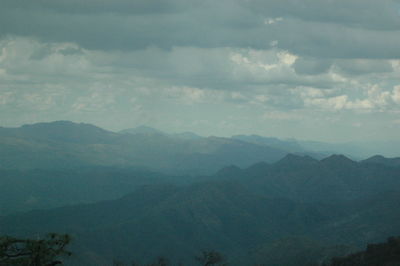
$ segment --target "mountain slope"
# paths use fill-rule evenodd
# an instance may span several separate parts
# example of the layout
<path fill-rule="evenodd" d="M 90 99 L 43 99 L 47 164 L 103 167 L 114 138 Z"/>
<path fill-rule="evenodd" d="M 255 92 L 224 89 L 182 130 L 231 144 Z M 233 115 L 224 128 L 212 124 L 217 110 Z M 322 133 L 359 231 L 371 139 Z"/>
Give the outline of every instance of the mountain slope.
<path fill-rule="evenodd" d="M 238 169 L 232 168 L 218 172 L 216 178 L 229 180 L 234 179 L 241 183 L 250 190 L 264 195 L 288 198 L 310 202 L 326 202 L 351 200 L 372 195 L 379 192 L 387 191 L 400 186 L 400 169 L 381 165 L 360 163 L 353 161 L 342 155 L 333 155 L 320 161 L 307 156 L 301 156 L 290 154 L 274 164 L 257 164 L 245 169 Z"/>
<path fill-rule="evenodd" d="M 206 181 L 183 186 L 169 185 L 155 185 L 136 187 L 136 191 L 119 199 L 90 204 L 83 204 L 49 210 L 35 211 L 0 218 L 0 234 L 9 234 L 21 237 L 30 237 L 52 231 L 72 234 L 75 240 L 74 252 L 78 255 L 71 265 L 108 265 L 112 259 L 149 261 L 161 254 L 176 262 L 181 258 L 186 265 L 190 265 L 193 255 L 203 249 L 217 249 L 238 264 L 260 262 L 283 261 L 273 246 L 287 247 L 299 245 L 311 250 L 313 258 L 320 259 L 348 249 L 334 249 L 335 245 L 347 245 L 359 247 L 368 242 L 379 241 L 391 235 L 400 234 L 398 223 L 400 219 L 399 202 L 399 168 L 384 165 L 359 163 L 342 156 L 334 155 L 320 161 L 304 156 L 289 155 L 274 164 L 260 163 L 245 169 L 231 166 L 220 171 Z M 285 253 L 288 257 L 283 260 L 289 262 L 308 252 L 304 248 Z"/>
<path fill-rule="evenodd" d="M 266 241 L 293 234 L 303 234 L 331 218 L 324 206 L 296 203 L 289 200 L 257 196 L 247 191 L 240 185 L 228 182 L 214 182 L 194 185 L 184 188 L 169 186 L 146 187 L 132 194 L 118 200 L 86 205 L 80 205 L 45 211 L 36 211 L 21 215 L 5 217 L 0 219 L 1 234 L 24 235 L 43 234 L 48 231 L 67 232 L 73 235 L 79 249 L 91 251 L 102 256 L 105 261 L 111 261 L 113 257 L 128 259 L 134 257 L 132 250 L 141 261 L 164 254 L 174 260 L 180 258 L 189 263 L 193 254 L 205 248 L 216 249 L 232 257 L 242 255 Z M 110 250 L 110 246 L 120 247 L 116 250 Z"/>
<path fill-rule="evenodd" d="M 80 203 L 85 203 L 106 200 L 115 199 L 133 191 L 140 186 L 170 182 L 184 183 L 189 178 L 169 176 L 142 170 L 126 168 L 125 169 L 108 167 L 86 167 L 79 169 L 45 169 L 23 170 L 0 170 L 0 215 L 36 209 L 45 209 Z"/>
<path fill-rule="evenodd" d="M 378 164 L 383 165 L 396 167 L 400 167 L 400 158 L 385 158 L 384 156 L 378 155 L 376 155 L 362 161 L 362 163 L 371 164 Z"/>

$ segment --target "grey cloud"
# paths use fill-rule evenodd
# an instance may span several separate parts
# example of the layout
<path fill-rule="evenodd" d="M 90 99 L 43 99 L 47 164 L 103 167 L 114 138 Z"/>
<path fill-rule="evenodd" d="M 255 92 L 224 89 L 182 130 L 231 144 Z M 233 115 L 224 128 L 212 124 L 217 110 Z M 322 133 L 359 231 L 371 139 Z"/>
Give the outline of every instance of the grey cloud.
<path fill-rule="evenodd" d="M 60 49 L 58 52 L 65 56 L 72 55 L 79 55 L 83 54 L 83 51 L 80 49 L 69 47 L 70 48 Z"/>
<path fill-rule="evenodd" d="M 210 49 L 190 47 L 178 47 L 171 50 L 167 51 L 153 47 L 128 53 L 113 53 L 108 56 L 104 57 L 97 55 L 93 57 L 93 64 L 98 66 L 109 67 L 113 68 L 115 72 L 128 71 L 137 75 L 144 76 L 149 78 L 163 80 L 165 84 L 225 90 L 244 90 L 245 88 L 269 86 L 270 85 L 284 85 L 288 87 L 305 86 L 309 86 L 321 88 L 331 88 L 336 83 L 327 77 L 303 77 L 296 75 L 292 68 L 280 62 L 277 54 L 283 52 L 278 50 L 258 51 L 249 51 L 245 49 L 217 48 Z M 232 57 L 236 56 L 243 57 L 243 64 L 232 61 Z M 273 66 L 267 71 L 265 67 Z"/>
<path fill-rule="evenodd" d="M 263 132 L 262 126 L 271 124 L 256 119 L 268 111 L 267 119 L 274 120 L 296 121 L 304 127 L 305 136 L 318 137 L 321 129 L 332 126 L 330 121 L 316 125 L 314 120 L 316 115 L 330 120 L 336 114 L 347 112 L 344 116 L 349 119 L 357 120 L 356 111 L 381 112 L 392 119 L 388 110 L 398 111 L 399 107 L 391 99 L 398 99 L 398 90 L 393 87 L 399 83 L 399 66 L 392 60 L 394 72 L 384 75 L 378 67 L 372 69 L 375 63 L 385 70 L 384 60 L 333 60 L 334 64 L 330 71 L 316 75 L 298 75 L 294 70 L 317 72 L 315 65 L 332 60 L 302 56 L 293 64 L 294 56 L 278 48 L 262 51 L 246 48 L 241 49 L 229 47 L 218 48 L 174 47 L 168 50 L 155 47 L 129 51 L 104 51 L 80 49 L 77 45 L 61 43 L 48 44 L 29 38 L 11 38 L 5 41 L 0 41 L 1 61 L 0 77 L 3 82 L 0 86 L 0 117 L 3 122 L 14 125 L 41 120 L 57 120 L 62 119 L 83 121 L 118 129 L 125 127 L 130 123 L 150 123 L 156 121 L 172 130 L 180 131 L 179 126 L 172 126 L 177 117 L 191 130 L 201 129 L 204 134 L 212 133 L 214 126 L 230 116 L 235 117 L 234 127 L 243 131 L 252 126 Z M 365 75 L 351 74 L 339 69 L 339 64 L 344 67 L 368 70 Z M 210 127 L 190 127 L 192 121 L 209 120 Z M 289 126 L 277 130 L 275 134 L 299 131 L 296 127 Z M 393 85 L 383 81 L 388 76 L 393 76 Z M 29 58 L 35 53 L 45 55 L 35 60 Z M 333 129 L 326 132 L 334 139 L 337 132 Z M 305 117 L 291 116 L 299 113 L 308 113 Z M 227 135 L 233 132 L 226 129 L 219 132 Z M 271 26 L 281 26 L 285 21 L 279 21 Z M 358 63 L 368 62 L 368 67 L 362 66 Z M 308 125 L 316 128 L 312 133 Z"/>
<path fill-rule="evenodd" d="M 358 75 L 376 73 L 386 73 L 393 72 L 393 68 L 390 62 L 382 60 L 363 60 L 357 59 L 359 60 L 337 60 L 335 63 L 335 67 L 336 65 L 339 69 L 339 70 L 349 75 Z"/>
<path fill-rule="evenodd" d="M 331 60 L 322 59 L 310 58 L 299 57 L 295 62 L 293 67 L 298 74 L 312 75 L 316 75 L 320 74 L 325 73 L 329 70 L 332 64 Z"/>
<path fill-rule="evenodd" d="M 400 27 L 400 18 L 399 14 L 400 6 L 400 1 L 396 0 L 385 0 L 381 1 L 371 0 L 342 0 L 330 1 L 308 0 L 299 1 L 295 0 L 271 0 L 267 1 L 259 0 L 244 1 L 244 5 L 250 8 L 257 14 L 281 17 L 288 17 L 300 19 L 306 21 L 327 23 L 340 24 L 358 28 L 378 30 L 392 30 L 397 31 Z"/>
<path fill-rule="evenodd" d="M 2 0 L 2 6 L 17 9 L 27 9 L 33 11 L 41 11 L 50 10 L 59 13 L 82 14 L 112 13 L 125 14 L 158 14 L 175 12 L 185 7 L 185 1 L 177 0 L 173 1 L 155 0 L 137 0 L 133 1 L 129 0 L 116 0 L 110 1 L 88 0 L 84 1 L 76 0 L 59 0 L 55 1 L 49 0 L 37 0 L 33 1 L 17 0 Z"/>
<path fill-rule="evenodd" d="M 279 47 L 290 51 L 296 54 L 305 56 L 321 58 L 364 58 L 385 59 L 400 58 L 400 50 L 396 47 L 400 47 L 400 34 L 388 31 L 380 31 L 350 28 L 338 24 L 320 23 L 314 23 L 302 21 L 293 21 L 287 20 L 281 23 L 280 29 L 282 33 L 279 40 Z"/>
<path fill-rule="evenodd" d="M 133 6 L 125 6 L 129 1 L 113 1 L 107 12 L 84 12 L 87 3 L 70 5 L 83 12 L 68 12 L 68 8 L 63 8 L 63 3 L 68 6 L 66 1 L 57 2 L 58 8 L 66 11 L 61 13 L 54 9 L 46 7 L 55 1 L 46 1 L 17 8 L 15 4 L 6 1 L 0 11 L 0 23 L 7 26 L 0 28 L 0 35 L 13 34 L 17 35 L 37 37 L 45 41 L 68 42 L 76 42 L 87 49 L 120 50 L 129 50 L 140 49 L 150 46 L 155 46 L 168 49 L 174 46 L 193 46 L 208 47 L 231 46 L 251 46 L 256 36 L 251 29 L 247 34 L 243 30 L 263 21 L 254 21 L 254 17 L 248 11 L 244 10 L 233 1 L 219 1 L 212 4 L 205 2 L 199 4 L 194 1 L 176 1 L 139 1 L 140 5 L 144 7 L 151 6 L 153 2 L 168 3 L 174 6 L 181 7 L 190 6 L 190 8 L 177 8 L 177 13 L 148 13 L 139 11 Z M 125 10 L 129 14 L 113 13 L 114 8 Z M 99 1 L 90 1 L 96 11 Z"/>
<path fill-rule="evenodd" d="M 51 48 L 47 45 L 46 45 L 42 47 L 41 48 L 34 51 L 32 53 L 29 59 L 34 60 L 41 60 L 43 59 L 52 53 Z"/>
<path fill-rule="evenodd" d="M 338 58 L 400 58 L 400 34 L 394 34 L 400 27 L 400 16 L 396 10 L 397 3 L 390 0 L 383 1 L 359 0 L 329 2 L 312 0 L 303 1 L 285 0 L 260 1 L 256 0 L 243 1 L 235 0 L 212 1 L 176 0 L 146 0 L 135 1 L 121 0 L 105 2 L 92 0 L 88 1 L 56 1 L 44 0 L 38 1 L 4 0 L 0 12 L 0 36 L 12 35 L 31 36 L 46 42 L 74 42 L 87 49 L 114 50 L 138 50 L 153 46 L 168 50 L 178 46 L 199 47 L 205 48 L 228 47 L 263 49 L 270 49 L 270 42 L 277 41 L 277 47 L 288 50 L 295 54 L 313 57 Z M 281 20 L 268 26 L 263 21 L 282 16 Z"/>

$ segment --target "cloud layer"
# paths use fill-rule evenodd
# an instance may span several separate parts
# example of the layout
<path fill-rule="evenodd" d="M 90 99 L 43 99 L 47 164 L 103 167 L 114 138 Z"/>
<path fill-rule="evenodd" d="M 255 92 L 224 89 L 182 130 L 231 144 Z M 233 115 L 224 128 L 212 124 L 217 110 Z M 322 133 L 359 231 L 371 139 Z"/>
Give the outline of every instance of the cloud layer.
<path fill-rule="evenodd" d="M 399 120 L 400 106 L 400 1 L 352 0 L 348 1 L 240 0 L 206 1 L 177 0 L 103 1 L 40 0 L 36 1 L 3 0 L 0 14 L 0 119 L 6 127 L 37 121 L 65 119 L 90 122 L 115 130 L 146 123 L 170 131 L 192 130 L 204 134 L 226 135 L 244 133 L 327 140 L 368 139 L 396 139 L 400 132 Z"/>

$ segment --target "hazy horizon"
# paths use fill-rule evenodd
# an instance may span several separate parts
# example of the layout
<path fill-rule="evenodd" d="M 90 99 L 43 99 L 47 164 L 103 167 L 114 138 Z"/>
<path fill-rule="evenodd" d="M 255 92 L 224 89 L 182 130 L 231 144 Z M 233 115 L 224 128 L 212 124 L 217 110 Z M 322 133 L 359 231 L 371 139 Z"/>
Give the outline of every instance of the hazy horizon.
<path fill-rule="evenodd" d="M 400 132 L 400 0 L 307 1 L 281 0 L 262 1 L 254 0 L 196 1 L 166 0 L 67 1 L 39 1 L 3 0 L 0 15 L 0 125 L 6 127 L 60 120 L 89 123 L 114 131 L 145 125 L 170 133 L 190 131 L 203 136 L 230 136 L 240 134 L 255 134 L 263 136 L 332 142 L 363 141 L 399 141 Z"/>
<path fill-rule="evenodd" d="M 33 123 L 28 123 L 15 126 L 9 126 L 9 127 L 0 125 L 0 128 L 19 128 L 23 126 L 30 126 L 38 124 L 49 124 L 59 122 L 71 122 L 75 124 L 85 124 L 94 126 L 111 132 L 118 133 L 122 132 L 125 130 L 133 130 L 137 129 L 144 128 L 151 130 L 159 131 L 160 133 L 169 135 L 189 133 L 197 135 L 200 137 L 213 137 L 230 138 L 238 136 L 256 136 L 268 138 L 277 139 L 284 141 L 289 141 L 310 142 L 332 144 L 332 145 L 339 144 L 343 145 L 348 144 L 358 144 L 362 148 L 368 149 L 375 145 L 379 144 L 396 145 L 394 148 L 393 146 L 390 148 L 394 149 L 400 144 L 400 140 L 383 140 L 371 141 L 371 142 L 359 140 L 336 141 L 327 141 L 315 139 L 305 139 L 290 137 L 285 137 L 262 134 L 249 133 L 226 135 L 203 135 L 197 132 L 193 131 L 171 131 L 165 130 L 152 126 L 144 124 L 138 125 L 131 127 L 127 128 L 123 128 L 116 130 L 106 128 L 92 123 L 76 121 L 66 120 L 56 120 L 52 121 L 41 121 Z M 385 149 L 379 154 L 379 149 L 375 147 L 376 153 L 370 155 L 385 155 Z M 400 156 L 400 152 L 399 155 L 388 155 L 394 158 Z M 368 145 L 365 144 L 372 144 Z M 368 156 L 364 157 L 367 158 Z"/>

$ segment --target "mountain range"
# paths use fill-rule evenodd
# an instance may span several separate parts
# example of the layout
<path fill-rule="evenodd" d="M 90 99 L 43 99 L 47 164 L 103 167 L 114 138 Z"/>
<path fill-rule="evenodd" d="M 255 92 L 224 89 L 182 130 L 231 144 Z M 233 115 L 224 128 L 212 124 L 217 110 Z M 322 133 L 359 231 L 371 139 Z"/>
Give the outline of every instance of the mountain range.
<path fill-rule="evenodd" d="M 70 265 L 109 265 L 113 259 L 125 261 L 134 260 L 146 263 L 158 256 L 167 256 L 171 261 L 191 266 L 193 256 L 203 249 L 217 250 L 225 254 L 233 265 L 251 265 L 255 263 L 267 263 L 271 265 L 295 265 L 296 258 L 301 257 L 305 266 L 312 260 L 321 262 L 333 256 L 341 256 L 362 247 L 367 243 L 381 241 L 392 235 L 399 235 L 400 212 L 398 206 L 400 199 L 400 165 L 391 165 L 392 159 L 373 158 L 358 163 L 341 155 L 334 155 L 322 160 L 317 160 L 310 157 L 289 154 L 274 164 L 259 163 L 243 169 L 234 166 L 223 168 L 214 175 L 198 179 L 188 184 L 154 184 L 136 187 L 134 191 L 118 199 L 86 204 L 73 205 L 49 210 L 39 210 L 0 217 L 0 233 L 31 237 L 53 231 L 71 234 L 75 240 L 73 250 L 77 255 L 70 261 Z M 292 248 L 288 254 L 281 250 L 282 257 L 276 248 Z"/>
<path fill-rule="evenodd" d="M 340 154 L 329 155 L 305 149 L 300 142 L 255 136 L 234 136 L 230 138 L 202 137 L 190 132 L 169 134 L 147 127 L 111 132 L 89 124 L 78 124 L 66 121 L 22 126 L 18 128 L 0 128 L 0 234 L 26 238 L 36 238 L 49 232 L 69 233 L 73 239 L 71 248 L 74 254 L 65 265 L 109 265 L 115 260 L 128 262 L 134 260 L 144 264 L 159 256 L 166 256 L 175 264 L 194 265 L 193 257 L 203 250 L 216 250 L 224 254 L 231 265 L 320 265 L 335 256 L 342 256 L 363 248 L 368 243 L 382 241 L 390 236 L 400 235 L 400 158 L 388 158 L 378 155 L 359 161 Z"/>
<path fill-rule="evenodd" d="M 200 137 L 190 133 L 168 135 L 152 129 L 141 127 L 135 130 L 128 130 L 118 133 L 107 131 L 89 124 L 78 124 L 67 121 L 57 121 L 59 122 L 32 124 L 16 128 L 0 128 L 0 168 L 6 169 L 63 168 L 74 168 L 89 165 L 100 166 L 139 167 L 171 174 L 186 174 L 191 175 L 210 174 L 227 165 L 234 164 L 243 167 L 248 166 L 260 160 L 271 162 L 276 161 L 283 157 L 288 152 L 283 149 L 274 148 L 269 146 L 263 146 L 229 138 L 211 137 Z"/>

